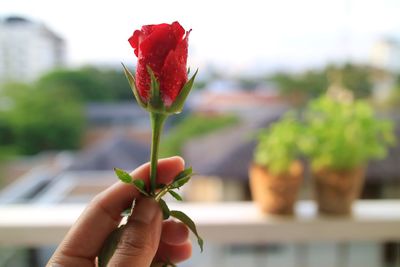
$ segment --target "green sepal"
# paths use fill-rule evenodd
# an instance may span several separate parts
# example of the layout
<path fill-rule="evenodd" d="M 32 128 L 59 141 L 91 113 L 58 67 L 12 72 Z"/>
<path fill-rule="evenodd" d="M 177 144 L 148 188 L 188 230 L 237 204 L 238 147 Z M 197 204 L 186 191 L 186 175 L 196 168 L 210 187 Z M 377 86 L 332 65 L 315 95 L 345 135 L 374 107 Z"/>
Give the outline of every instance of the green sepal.
<path fill-rule="evenodd" d="M 174 191 L 170 190 L 168 191 L 176 200 L 181 201 L 183 201 L 183 198 L 177 193 Z"/>
<path fill-rule="evenodd" d="M 124 183 L 132 183 L 132 179 L 133 180 L 129 173 L 128 173 L 123 170 L 118 168 L 114 168 L 114 171 L 117 176 L 121 182 L 122 181 Z"/>
<path fill-rule="evenodd" d="M 165 109 L 163 101 L 160 92 L 160 86 L 158 81 L 154 73 L 151 68 L 147 65 L 147 70 L 149 74 L 151 82 L 150 89 L 150 96 L 149 105 L 150 111 L 152 111 L 160 113 L 164 113 Z"/>
<path fill-rule="evenodd" d="M 137 90 L 135 79 L 134 75 L 133 75 L 123 63 L 121 63 L 123 67 L 124 71 L 124 73 L 128 81 L 134 96 L 138 104 L 143 108 L 147 109 L 147 104 L 144 102 L 142 100 Z"/>
<path fill-rule="evenodd" d="M 169 218 L 170 216 L 170 211 L 166 203 L 163 199 L 159 199 L 159 202 L 158 202 L 162 211 L 163 215 L 163 219 L 165 220 Z"/>
<path fill-rule="evenodd" d="M 113 255 L 118 245 L 120 239 L 122 235 L 124 228 L 125 225 L 122 226 L 114 230 L 108 237 L 104 243 L 98 256 L 98 266 L 101 267 L 106 267 L 108 263 Z"/>
<path fill-rule="evenodd" d="M 193 233 L 197 238 L 197 241 L 199 246 L 201 250 L 202 253 L 203 251 L 203 246 L 204 242 L 202 238 L 198 234 L 196 226 L 192 219 L 189 217 L 184 213 L 180 211 L 175 210 L 171 210 L 169 215 L 179 220 L 187 226 Z"/>
<path fill-rule="evenodd" d="M 185 101 L 191 90 L 192 89 L 195 78 L 198 72 L 198 68 L 196 71 L 189 81 L 186 82 L 179 94 L 174 101 L 171 106 L 166 109 L 168 113 L 178 113 L 182 111 L 184 104 Z"/>

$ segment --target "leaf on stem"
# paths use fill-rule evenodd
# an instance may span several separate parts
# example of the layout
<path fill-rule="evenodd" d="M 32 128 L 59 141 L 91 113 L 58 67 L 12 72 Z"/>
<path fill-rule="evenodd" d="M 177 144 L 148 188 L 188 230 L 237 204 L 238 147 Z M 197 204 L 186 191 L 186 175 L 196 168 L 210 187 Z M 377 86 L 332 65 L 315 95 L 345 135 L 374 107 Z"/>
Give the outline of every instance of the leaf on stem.
<path fill-rule="evenodd" d="M 150 195 L 146 192 L 145 184 L 143 180 L 139 179 L 135 179 L 134 181 L 133 179 L 133 184 L 139 192 L 141 192 L 143 195 L 148 196 Z"/>
<path fill-rule="evenodd" d="M 171 185 L 171 188 L 178 188 L 182 186 L 189 181 L 193 173 L 192 167 L 190 167 L 180 172 L 174 179 Z"/>
<path fill-rule="evenodd" d="M 176 200 L 181 201 L 183 200 L 181 196 L 177 193 L 171 190 L 168 191 Z"/>
<path fill-rule="evenodd" d="M 203 246 L 204 242 L 202 238 L 199 236 L 195 223 L 184 213 L 180 211 L 175 210 L 171 210 L 170 213 L 171 216 L 179 220 L 187 226 L 194 234 L 197 238 L 198 244 L 201 250 L 202 253 L 203 251 Z"/>
<path fill-rule="evenodd" d="M 174 179 L 174 181 L 176 181 L 185 177 L 189 175 L 192 175 L 193 172 L 192 167 L 190 167 L 185 169 L 179 173 L 178 174 Z"/>
<path fill-rule="evenodd" d="M 170 211 L 166 203 L 163 199 L 159 199 L 159 202 L 158 202 L 162 211 L 163 215 L 163 219 L 165 220 L 169 218 L 170 216 Z"/>
<path fill-rule="evenodd" d="M 117 168 L 114 168 L 114 171 L 117 176 L 121 181 L 125 183 L 132 184 L 136 187 L 139 192 L 146 196 L 150 196 L 149 195 L 146 191 L 145 184 L 143 180 L 139 179 L 133 179 L 130 175 L 130 174 L 121 169 Z"/>
<path fill-rule="evenodd" d="M 117 176 L 122 182 L 127 183 L 132 183 L 132 178 L 129 173 L 128 173 L 123 170 L 118 168 L 114 168 L 114 171 Z"/>
<path fill-rule="evenodd" d="M 188 182 L 191 178 L 191 176 L 187 176 L 183 178 L 176 181 L 172 183 L 171 187 L 172 189 L 179 188 Z"/>
<path fill-rule="evenodd" d="M 156 187 L 156 189 L 162 189 L 166 187 L 168 185 L 164 184 L 157 184 Z"/>

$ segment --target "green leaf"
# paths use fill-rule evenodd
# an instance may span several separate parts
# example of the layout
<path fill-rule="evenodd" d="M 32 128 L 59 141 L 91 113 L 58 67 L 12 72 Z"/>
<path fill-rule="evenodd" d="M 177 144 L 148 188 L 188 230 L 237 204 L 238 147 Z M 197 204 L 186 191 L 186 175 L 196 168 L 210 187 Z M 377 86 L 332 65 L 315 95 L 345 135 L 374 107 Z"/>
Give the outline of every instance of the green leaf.
<path fill-rule="evenodd" d="M 150 67 L 148 66 L 147 65 L 147 70 L 150 76 L 151 81 L 150 92 L 150 100 L 151 108 L 152 108 L 156 111 L 162 111 L 164 108 L 164 104 L 161 97 L 160 92 L 160 87 L 159 83 L 156 78 L 154 73 Z"/>
<path fill-rule="evenodd" d="M 139 179 L 135 179 L 134 181 L 133 179 L 133 184 L 136 188 L 139 191 L 146 196 L 150 196 L 149 195 L 146 191 L 145 184 L 143 180 Z"/>
<path fill-rule="evenodd" d="M 167 111 L 171 113 L 178 113 L 182 111 L 184 104 L 185 101 L 191 90 L 193 86 L 194 80 L 198 72 L 198 68 L 192 77 L 183 87 L 181 91 L 173 103 L 168 109 L 167 107 Z"/>
<path fill-rule="evenodd" d="M 203 246 L 204 242 L 202 238 L 199 235 L 197 231 L 195 223 L 184 213 L 180 211 L 175 210 L 171 210 L 170 213 L 171 216 L 179 220 L 183 223 L 194 233 L 197 238 L 198 244 L 201 250 L 202 253 L 203 251 Z"/>
<path fill-rule="evenodd" d="M 100 252 L 98 256 L 98 266 L 101 267 L 106 267 L 109 261 L 113 255 L 118 245 L 120 239 L 122 235 L 124 228 L 125 225 L 122 226 L 114 230 L 108 237 L 102 247 Z"/>
<path fill-rule="evenodd" d="M 157 184 L 156 189 L 162 189 L 168 185 L 165 184 Z"/>
<path fill-rule="evenodd" d="M 135 78 L 134 76 L 123 63 L 121 63 L 123 67 L 125 76 L 126 76 L 130 85 L 132 91 L 137 102 L 141 107 L 146 108 L 147 108 L 147 104 L 143 102 L 141 98 L 138 93 L 136 86 Z"/>
<path fill-rule="evenodd" d="M 193 172 L 192 167 L 188 167 L 190 168 L 187 168 L 180 172 L 174 179 L 174 181 L 176 181 L 190 175 L 192 175 Z"/>
<path fill-rule="evenodd" d="M 180 172 L 174 179 L 171 186 L 173 187 L 171 188 L 178 188 L 182 186 L 189 181 L 193 173 L 192 167 L 190 167 Z"/>
<path fill-rule="evenodd" d="M 159 202 L 159 204 L 163 214 L 163 219 L 165 220 L 169 218 L 170 216 L 170 211 L 166 203 L 163 199 L 160 199 Z"/>
<path fill-rule="evenodd" d="M 176 200 L 181 201 L 183 200 L 181 196 L 177 193 L 171 190 L 168 191 Z"/>
<path fill-rule="evenodd" d="M 191 176 L 187 176 L 185 177 L 180 179 L 172 183 L 171 187 L 172 189 L 177 188 L 179 188 L 188 182 L 191 178 Z"/>
<path fill-rule="evenodd" d="M 117 176 L 122 182 L 127 183 L 132 183 L 132 178 L 129 173 L 128 173 L 123 170 L 118 168 L 114 168 L 114 171 Z"/>

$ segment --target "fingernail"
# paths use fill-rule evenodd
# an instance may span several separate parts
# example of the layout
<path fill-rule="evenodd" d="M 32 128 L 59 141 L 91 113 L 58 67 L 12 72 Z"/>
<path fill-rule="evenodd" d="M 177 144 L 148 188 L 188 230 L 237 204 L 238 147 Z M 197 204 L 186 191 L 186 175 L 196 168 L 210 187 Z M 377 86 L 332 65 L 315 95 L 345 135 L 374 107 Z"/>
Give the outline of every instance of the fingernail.
<path fill-rule="evenodd" d="M 183 158 L 179 156 L 173 156 L 171 157 L 163 158 L 163 160 L 173 160 L 173 161 L 177 160 L 181 162 L 184 167 L 185 163 L 185 162 Z"/>
<path fill-rule="evenodd" d="M 179 156 L 174 156 L 171 158 L 175 158 L 181 161 L 184 166 L 185 164 L 185 162 L 183 158 Z"/>
<path fill-rule="evenodd" d="M 131 219 L 131 220 L 140 222 L 148 224 L 151 223 L 154 218 L 160 211 L 160 209 L 156 201 L 150 198 L 143 198 L 138 201 L 135 206 L 133 212 Z"/>

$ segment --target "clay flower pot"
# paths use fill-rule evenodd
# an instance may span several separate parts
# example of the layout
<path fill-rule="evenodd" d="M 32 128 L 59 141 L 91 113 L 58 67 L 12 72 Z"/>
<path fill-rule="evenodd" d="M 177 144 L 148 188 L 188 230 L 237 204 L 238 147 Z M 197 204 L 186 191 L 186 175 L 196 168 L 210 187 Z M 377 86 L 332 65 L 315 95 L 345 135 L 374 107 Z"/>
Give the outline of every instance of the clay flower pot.
<path fill-rule="evenodd" d="M 346 215 L 351 214 L 352 204 L 360 195 L 364 181 L 365 171 L 365 167 L 360 167 L 349 170 L 344 170 L 340 171 L 336 170 L 323 169 L 313 172 L 315 197 L 318 205 L 318 211 L 323 214 L 342 215 Z"/>
<path fill-rule="evenodd" d="M 269 214 L 290 215 L 294 213 L 294 206 L 303 177 L 303 167 L 301 163 L 296 160 L 291 166 L 288 172 L 286 173 L 276 175 L 271 173 L 264 167 L 256 164 L 252 164 L 249 169 L 250 183 L 250 187 L 253 199 L 258 205 L 264 213 Z"/>

